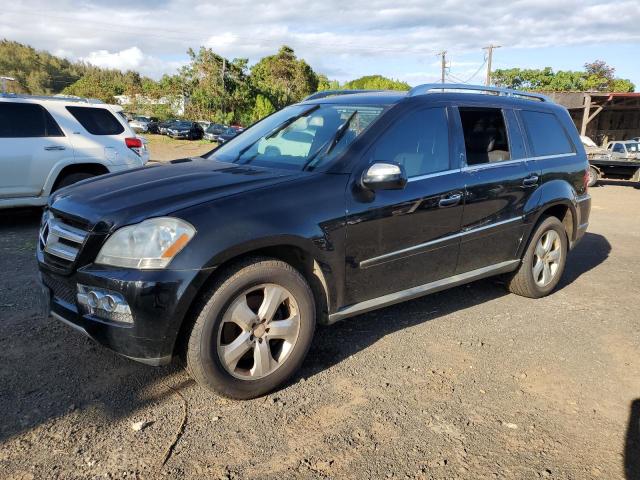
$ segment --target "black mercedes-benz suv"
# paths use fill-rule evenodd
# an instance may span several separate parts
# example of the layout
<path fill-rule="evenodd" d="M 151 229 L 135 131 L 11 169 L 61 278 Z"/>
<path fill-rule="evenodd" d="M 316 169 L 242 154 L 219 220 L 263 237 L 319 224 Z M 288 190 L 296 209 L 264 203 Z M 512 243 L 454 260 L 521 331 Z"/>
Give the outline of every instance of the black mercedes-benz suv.
<path fill-rule="evenodd" d="M 504 89 L 441 84 L 417 86 L 409 92 L 321 92 L 269 116 L 202 158 L 185 159 L 85 181 L 54 193 L 43 216 L 37 253 L 46 312 L 124 356 L 153 365 L 162 365 L 181 355 L 191 375 L 202 385 L 231 398 L 249 398 L 262 395 L 280 385 L 299 368 L 310 346 L 316 323 L 327 323 L 492 275 L 504 275 L 510 292 L 535 298 L 550 294 L 560 281 L 569 249 L 585 234 L 590 209 L 587 156 L 567 111 L 541 95 Z"/>

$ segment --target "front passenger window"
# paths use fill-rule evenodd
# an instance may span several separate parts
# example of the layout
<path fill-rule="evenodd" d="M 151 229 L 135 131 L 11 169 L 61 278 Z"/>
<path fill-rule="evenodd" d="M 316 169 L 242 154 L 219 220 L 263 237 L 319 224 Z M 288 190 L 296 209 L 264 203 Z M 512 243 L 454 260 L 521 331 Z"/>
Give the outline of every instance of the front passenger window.
<path fill-rule="evenodd" d="M 408 113 L 391 127 L 374 147 L 370 163 L 381 162 L 392 162 L 402 165 L 405 169 L 408 178 L 449 170 L 449 149 L 448 126 L 445 108 L 429 108 Z"/>

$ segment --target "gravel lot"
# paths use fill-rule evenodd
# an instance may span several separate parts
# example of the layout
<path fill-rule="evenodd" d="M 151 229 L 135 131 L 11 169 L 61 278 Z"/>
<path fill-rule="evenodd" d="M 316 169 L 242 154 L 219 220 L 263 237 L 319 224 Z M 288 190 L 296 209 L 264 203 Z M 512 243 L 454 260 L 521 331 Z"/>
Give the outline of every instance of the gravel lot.
<path fill-rule="evenodd" d="M 368 314 L 319 330 L 304 368 L 290 384 L 268 397 L 246 402 L 227 401 L 198 388 L 179 367 L 152 368 L 123 359 L 51 319 L 39 318 L 33 305 L 36 269 L 34 253 L 39 211 L 0 212 L 0 432 L 0 476 L 11 479 L 54 478 L 476 478 L 640 479 L 640 213 L 640 189 L 611 184 L 592 189 L 593 203 L 590 232 L 572 254 L 560 289 L 547 299 L 532 300 L 507 294 L 498 280 L 485 280 Z M 167 450 L 177 437 L 177 442 L 163 465 Z M 140 431 L 131 427 L 138 422 L 146 422 Z"/>

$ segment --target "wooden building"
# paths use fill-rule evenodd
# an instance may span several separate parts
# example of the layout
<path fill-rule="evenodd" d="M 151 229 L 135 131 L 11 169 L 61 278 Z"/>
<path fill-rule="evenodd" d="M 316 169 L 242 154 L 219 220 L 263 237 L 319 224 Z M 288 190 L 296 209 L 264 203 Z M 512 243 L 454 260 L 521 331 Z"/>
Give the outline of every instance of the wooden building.
<path fill-rule="evenodd" d="M 556 102 L 566 107 L 569 111 L 580 134 L 588 136 L 599 145 L 606 145 L 607 141 L 620 140 L 625 140 L 640 136 L 640 93 L 577 92 L 543 92 Z"/>

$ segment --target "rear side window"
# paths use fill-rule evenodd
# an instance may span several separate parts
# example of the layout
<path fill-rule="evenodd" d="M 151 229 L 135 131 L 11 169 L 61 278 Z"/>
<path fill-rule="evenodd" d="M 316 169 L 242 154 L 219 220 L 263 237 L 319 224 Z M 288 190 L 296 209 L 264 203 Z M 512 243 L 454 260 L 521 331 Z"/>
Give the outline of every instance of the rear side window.
<path fill-rule="evenodd" d="M 40 105 L 36 104 L 7 102 L 0 102 L 0 138 L 18 138 L 41 137 L 60 137 L 64 135 L 59 127 L 48 111 Z"/>
<path fill-rule="evenodd" d="M 373 153 L 370 163 L 381 161 L 394 162 L 403 166 L 409 178 L 443 171 L 449 169 L 449 146 L 447 117 L 444 108 L 430 108 L 409 113 L 399 120 L 388 130 L 384 134 L 373 149 Z"/>
<path fill-rule="evenodd" d="M 541 156 L 567 154 L 576 152 L 574 147 L 556 116 L 550 113 L 531 111 L 521 111 L 520 114 L 526 129 L 531 145 L 534 156 Z"/>
<path fill-rule="evenodd" d="M 502 110 L 498 108 L 459 107 L 459 111 L 464 135 L 467 163 L 469 165 L 477 165 L 511 160 L 511 155 L 506 127 Z"/>
<path fill-rule="evenodd" d="M 94 135 L 117 135 L 124 132 L 124 128 L 111 112 L 103 108 L 82 107 L 68 106 L 67 109 L 81 124 L 88 132 Z"/>

